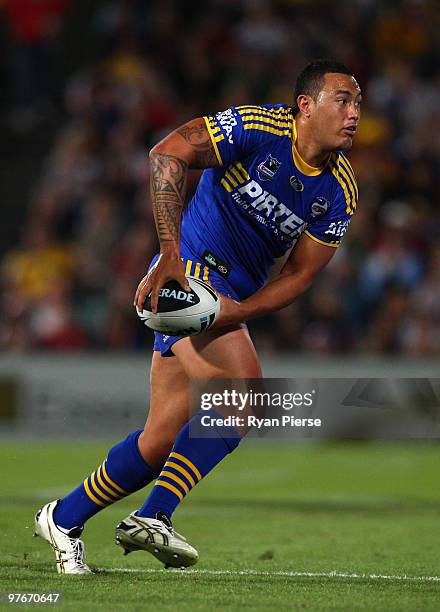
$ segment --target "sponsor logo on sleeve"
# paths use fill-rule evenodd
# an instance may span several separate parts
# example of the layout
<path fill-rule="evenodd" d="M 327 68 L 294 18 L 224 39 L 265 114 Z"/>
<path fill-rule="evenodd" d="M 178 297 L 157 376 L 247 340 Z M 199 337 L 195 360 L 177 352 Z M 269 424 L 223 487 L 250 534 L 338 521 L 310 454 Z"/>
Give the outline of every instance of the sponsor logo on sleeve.
<path fill-rule="evenodd" d="M 233 135 L 232 137 L 233 128 L 237 125 L 237 121 L 231 108 L 226 110 L 218 113 L 215 116 L 223 131 L 227 139 L 230 144 L 234 144 Z"/>
<path fill-rule="evenodd" d="M 345 234 L 348 228 L 351 221 L 351 218 L 346 220 L 340 220 L 330 223 L 329 228 L 323 234 L 329 235 L 340 238 Z"/>

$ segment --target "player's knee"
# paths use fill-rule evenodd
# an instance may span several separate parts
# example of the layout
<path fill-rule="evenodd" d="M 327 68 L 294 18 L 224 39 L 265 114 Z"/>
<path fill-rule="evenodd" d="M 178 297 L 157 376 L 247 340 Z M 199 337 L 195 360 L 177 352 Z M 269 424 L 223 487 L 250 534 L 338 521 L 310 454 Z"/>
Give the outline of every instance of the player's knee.
<path fill-rule="evenodd" d="M 176 435 L 175 431 L 171 433 L 166 431 L 146 427 L 139 437 L 138 442 L 138 449 L 145 461 L 153 466 L 162 465 L 168 456 L 172 448 Z"/>

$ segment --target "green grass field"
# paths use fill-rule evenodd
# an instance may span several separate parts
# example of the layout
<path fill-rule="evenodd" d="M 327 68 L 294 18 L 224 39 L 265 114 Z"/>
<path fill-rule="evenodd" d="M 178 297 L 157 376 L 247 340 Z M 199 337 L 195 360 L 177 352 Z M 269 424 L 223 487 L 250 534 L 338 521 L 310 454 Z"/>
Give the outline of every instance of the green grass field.
<path fill-rule="evenodd" d="M 415 611 L 440 610 L 440 538 L 439 446 L 426 444 L 352 443 L 279 445 L 256 442 L 244 445 L 193 491 L 174 517 L 175 526 L 199 549 L 200 560 L 193 570 L 164 570 L 149 554 L 138 552 L 125 557 L 113 541 L 115 523 L 139 505 L 144 495 L 137 494 L 109 508 L 89 522 L 83 538 L 87 546 L 87 559 L 97 575 L 59 577 L 55 571 L 53 552 L 45 542 L 33 537 L 33 514 L 41 504 L 66 493 L 103 459 L 108 446 L 100 443 L 1 442 L 0 463 L 2 485 L 0 519 L 1 547 L 0 592 L 61 592 L 62 602 L 53 607 L 64 610 L 215 610 L 348 610 Z M 3 610 L 20 607 L 3 603 Z"/>

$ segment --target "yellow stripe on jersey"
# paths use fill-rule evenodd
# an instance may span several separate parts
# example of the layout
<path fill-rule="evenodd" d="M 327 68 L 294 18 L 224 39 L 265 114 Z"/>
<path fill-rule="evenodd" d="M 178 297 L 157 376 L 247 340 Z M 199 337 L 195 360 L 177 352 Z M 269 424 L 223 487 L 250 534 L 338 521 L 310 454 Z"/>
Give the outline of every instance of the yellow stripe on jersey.
<path fill-rule="evenodd" d="M 88 483 L 88 478 L 86 478 L 83 484 L 86 492 L 90 499 L 96 504 L 102 507 L 106 507 L 106 504 L 93 495 L 93 494 L 90 489 Z"/>
<path fill-rule="evenodd" d="M 217 159 L 219 163 L 219 165 L 223 165 L 223 161 L 220 154 L 217 144 L 218 141 L 223 139 L 223 134 L 222 136 L 221 134 L 222 138 L 216 137 L 213 132 L 213 129 L 215 129 L 215 124 L 211 126 L 211 120 L 206 116 L 202 118 L 204 118 L 208 133 L 209 133 Z"/>
<path fill-rule="evenodd" d="M 318 243 L 329 247 L 336 248 L 339 246 L 340 242 L 334 243 L 328 243 L 319 239 L 312 235 L 309 231 L 305 230 L 304 233 L 305 234 L 313 240 Z"/>
<path fill-rule="evenodd" d="M 196 484 L 194 479 L 185 468 L 176 463 L 171 461 L 167 461 L 164 465 L 164 469 L 166 467 L 171 467 L 183 474 L 191 484 L 192 488 Z"/>
<path fill-rule="evenodd" d="M 217 124 L 216 120 L 213 119 L 208 117 L 204 117 L 206 123 L 206 119 L 208 119 L 210 128 L 211 128 L 211 132 L 214 137 L 215 142 L 219 142 L 223 140 L 225 136 L 221 133 L 221 129 Z"/>
<path fill-rule="evenodd" d="M 234 190 L 233 189 L 227 182 L 223 177 L 220 181 L 220 182 L 226 190 L 230 193 Z"/>
<path fill-rule="evenodd" d="M 261 106 L 237 106 L 239 115 L 245 115 L 251 113 L 257 115 L 267 115 L 271 117 L 288 117 L 292 116 L 292 110 L 289 108 L 265 108 Z"/>
<path fill-rule="evenodd" d="M 236 162 L 229 165 L 226 171 L 224 177 L 220 181 L 224 188 L 230 193 L 239 185 L 250 179 L 250 175 L 240 162 Z"/>
<path fill-rule="evenodd" d="M 191 276 L 193 261 L 191 260 L 186 260 L 185 271 L 185 276 Z M 203 271 L 203 280 L 207 282 L 209 275 L 209 268 L 206 266 L 204 266 Z M 201 265 L 200 263 L 196 263 L 195 266 L 194 276 L 198 278 L 199 278 Z M 184 262 L 184 258 L 182 256 L 180 261 Z"/>
<path fill-rule="evenodd" d="M 351 209 L 351 199 L 347 187 L 345 183 L 341 178 L 337 169 L 332 161 L 329 165 L 331 171 L 339 183 L 343 190 L 346 202 L 346 212 L 349 213 Z"/>
<path fill-rule="evenodd" d="M 339 154 L 339 159 L 340 165 L 342 165 L 347 171 L 347 172 L 351 178 L 356 192 L 356 199 L 358 199 L 359 195 L 357 184 L 357 183 L 354 172 L 350 164 L 347 159 L 343 156 Z"/>
<path fill-rule="evenodd" d="M 338 169 L 347 182 L 349 189 L 351 193 L 352 204 L 352 208 L 355 209 L 356 207 L 356 191 L 352 182 L 348 175 L 344 169 L 344 167 L 340 164 Z"/>
<path fill-rule="evenodd" d="M 199 480 L 203 479 L 201 474 L 195 465 L 188 459 L 184 456 L 180 454 L 173 451 L 173 452 L 170 453 L 170 457 L 176 458 L 177 459 L 186 464 L 193 472 L 197 478 Z"/>
<path fill-rule="evenodd" d="M 247 123 L 242 125 L 245 130 L 253 129 L 257 129 L 274 134 L 279 136 L 283 136 L 290 135 L 290 129 L 280 130 L 261 124 L 251 123 Z"/>
<path fill-rule="evenodd" d="M 235 166 L 231 164 L 228 168 L 229 171 L 236 177 L 237 181 L 241 184 L 245 182 L 246 180 Z"/>
<path fill-rule="evenodd" d="M 269 120 L 288 122 L 293 122 L 293 116 L 289 113 L 277 113 L 263 110 L 253 109 L 248 109 L 240 112 L 241 117 L 243 121 L 249 120 L 249 118 L 253 117 L 257 119 L 262 121 L 271 119 Z"/>
<path fill-rule="evenodd" d="M 278 128 L 283 128 L 292 127 L 292 122 L 287 119 L 281 118 L 279 119 L 270 117 L 270 116 L 250 114 L 245 114 L 247 115 L 242 115 L 242 120 L 244 125 L 250 121 L 260 121 L 274 125 L 280 127 Z"/>
<path fill-rule="evenodd" d="M 241 173 L 245 178 L 247 180 L 251 179 L 250 178 L 250 176 L 247 171 L 240 162 L 236 162 L 236 167 Z"/>
<path fill-rule="evenodd" d="M 347 186 L 345 182 L 341 177 L 339 173 L 337 168 L 332 159 L 329 166 L 333 175 L 334 175 L 337 180 L 342 188 L 345 196 L 346 204 L 346 212 L 349 214 L 353 214 L 352 206 L 352 202 Z"/>
<path fill-rule="evenodd" d="M 346 156 L 342 154 L 339 154 L 340 159 L 343 161 L 353 178 L 355 181 L 355 173 L 351 164 Z"/>
<path fill-rule="evenodd" d="M 225 173 L 225 177 L 233 187 L 237 187 L 238 185 L 237 183 L 232 176 L 227 170 Z"/>
<path fill-rule="evenodd" d="M 180 500 L 183 500 L 184 495 L 174 486 L 171 484 L 165 481 L 157 480 L 155 484 L 157 486 L 161 486 L 166 488 L 173 492 Z"/>
<path fill-rule="evenodd" d="M 352 213 L 356 210 L 357 206 L 359 193 L 356 179 L 355 178 L 354 172 L 349 163 L 343 155 L 339 154 L 337 156 L 337 162 L 336 164 L 341 174 L 347 182 L 349 186 L 352 196 Z"/>
<path fill-rule="evenodd" d="M 291 110 L 282 108 L 278 109 L 271 109 L 258 106 L 246 105 L 248 106 L 241 106 L 237 107 L 239 114 L 242 115 L 250 112 L 260 114 L 265 114 L 271 116 L 287 116 L 291 115 Z"/>

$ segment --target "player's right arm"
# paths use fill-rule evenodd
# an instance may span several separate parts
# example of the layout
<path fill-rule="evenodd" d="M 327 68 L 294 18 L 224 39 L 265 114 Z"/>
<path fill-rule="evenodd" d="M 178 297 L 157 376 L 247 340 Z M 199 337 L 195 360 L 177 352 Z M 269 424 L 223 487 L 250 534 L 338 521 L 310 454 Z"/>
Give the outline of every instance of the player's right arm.
<path fill-rule="evenodd" d="M 177 280 L 184 289 L 190 290 L 180 257 L 180 241 L 181 219 L 186 193 L 188 168 L 203 169 L 220 165 L 204 118 L 196 118 L 171 133 L 152 149 L 149 156 L 151 167 L 150 191 L 157 233 L 160 245 L 160 255 L 156 264 L 141 281 L 135 294 L 134 305 L 141 309 L 147 296 L 151 293 L 152 311 L 156 312 L 159 292 L 162 286 L 170 280 Z"/>

